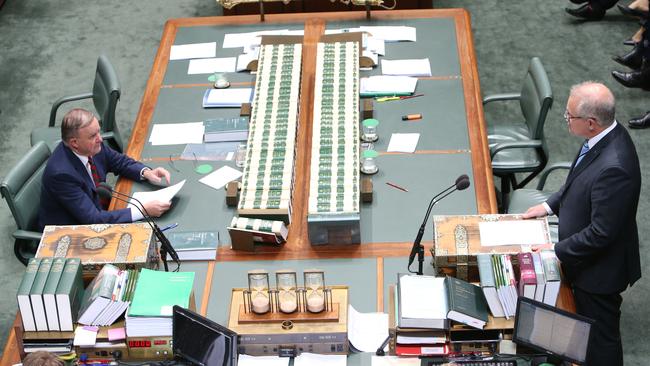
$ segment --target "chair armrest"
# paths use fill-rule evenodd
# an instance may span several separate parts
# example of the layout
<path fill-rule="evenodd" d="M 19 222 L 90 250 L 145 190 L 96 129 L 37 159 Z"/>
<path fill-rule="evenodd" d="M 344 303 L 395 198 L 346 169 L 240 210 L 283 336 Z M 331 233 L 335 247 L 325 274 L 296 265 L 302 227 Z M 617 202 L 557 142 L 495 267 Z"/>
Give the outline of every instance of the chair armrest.
<path fill-rule="evenodd" d="M 54 102 L 51 110 L 49 123 L 49 127 L 54 127 L 55 123 L 56 115 L 58 108 L 63 104 L 67 102 L 85 99 L 92 98 L 94 93 L 90 92 L 91 93 L 87 93 L 71 96 L 63 97 Z"/>
<path fill-rule="evenodd" d="M 545 184 L 548 177 L 551 172 L 560 169 L 566 169 L 566 170 L 570 169 L 572 164 L 571 162 L 565 162 L 567 161 L 563 162 L 560 162 L 553 164 L 549 166 L 540 174 L 538 183 L 537 188 L 537 190 L 543 190 Z"/>
<path fill-rule="evenodd" d="M 522 98 L 520 93 L 502 93 L 498 94 L 494 94 L 486 96 L 483 100 L 483 105 L 495 101 L 520 100 L 518 99 Z"/>
<path fill-rule="evenodd" d="M 31 240 L 40 240 L 42 236 L 42 233 L 38 232 L 29 231 L 25 230 L 19 230 L 21 229 L 17 230 L 12 234 L 14 238 L 18 239 Z"/>
<path fill-rule="evenodd" d="M 541 140 L 531 140 L 527 141 L 523 141 L 500 143 L 490 148 L 490 154 L 492 160 L 495 155 L 499 152 L 503 150 L 510 149 L 533 148 L 541 148 L 543 145 Z"/>

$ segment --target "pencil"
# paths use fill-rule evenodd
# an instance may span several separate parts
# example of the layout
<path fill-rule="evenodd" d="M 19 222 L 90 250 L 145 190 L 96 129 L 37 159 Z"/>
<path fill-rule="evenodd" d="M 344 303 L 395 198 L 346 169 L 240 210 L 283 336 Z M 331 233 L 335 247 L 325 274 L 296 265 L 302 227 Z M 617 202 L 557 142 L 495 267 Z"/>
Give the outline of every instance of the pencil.
<path fill-rule="evenodd" d="M 392 187 L 400 190 L 404 192 L 408 192 L 408 190 L 407 189 L 395 184 L 390 182 L 386 182 L 386 184 Z"/>

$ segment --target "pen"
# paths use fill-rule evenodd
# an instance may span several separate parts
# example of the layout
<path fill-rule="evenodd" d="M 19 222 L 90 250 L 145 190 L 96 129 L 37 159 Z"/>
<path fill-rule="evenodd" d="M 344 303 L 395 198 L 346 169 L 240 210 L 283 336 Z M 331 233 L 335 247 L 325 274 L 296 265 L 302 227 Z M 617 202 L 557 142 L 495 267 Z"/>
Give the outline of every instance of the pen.
<path fill-rule="evenodd" d="M 414 94 L 416 95 L 403 96 L 399 98 L 402 99 L 407 99 L 414 98 L 422 96 L 424 96 L 424 94 Z"/>
<path fill-rule="evenodd" d="M 161 229 L 162 232 L 172 229 L 178 226 L 178 223 L 174 223 L 172 224 L 171 224 Z"/>
<path fill-rule="evenodd" d="M 387 101 L 400 100 L 401 98 L 397 96 L 389 96 L 391 97 L 386 97 L 376 98 L 377 102 L 383 102 Z"/>
<path fill-rule="evenodd" d="M 407 189 L 395 184 L 390 182 L 386 182 L 386 184 L 392 187 L 400 190 L 404 192 L 408 192 L 408 190 Z"/>

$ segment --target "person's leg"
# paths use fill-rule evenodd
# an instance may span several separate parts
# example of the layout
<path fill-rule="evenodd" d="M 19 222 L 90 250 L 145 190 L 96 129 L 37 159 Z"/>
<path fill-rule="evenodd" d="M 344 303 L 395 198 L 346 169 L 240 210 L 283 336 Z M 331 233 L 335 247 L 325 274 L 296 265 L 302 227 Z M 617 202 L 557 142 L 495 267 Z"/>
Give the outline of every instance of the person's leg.
<path fill-rule="evenodd" d="M 591 337 L 587 356 L 586 365 L 591 366 L 616 366 L 623 365 L 623 355 L 620 331 L 620 307 L 623 299 L 619 293 L 604 295 L 588 293 L 578 288 L 574 288 L 573 290 L 577 313 L 595 320 L 591 330 Z"/>

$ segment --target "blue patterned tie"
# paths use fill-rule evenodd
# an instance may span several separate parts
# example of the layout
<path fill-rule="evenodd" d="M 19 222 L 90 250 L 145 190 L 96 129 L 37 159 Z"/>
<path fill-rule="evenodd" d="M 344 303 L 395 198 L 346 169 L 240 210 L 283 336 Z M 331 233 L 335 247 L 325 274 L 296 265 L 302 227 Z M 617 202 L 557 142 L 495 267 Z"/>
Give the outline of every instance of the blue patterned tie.
<path fill-rule="evenodd" d="M 584 156 L 589 150 L 589 147 L 588 142 L 586 139 L 581 149 L 577 160 L 574 166 L 575 168 L 580 163 Z"/>

